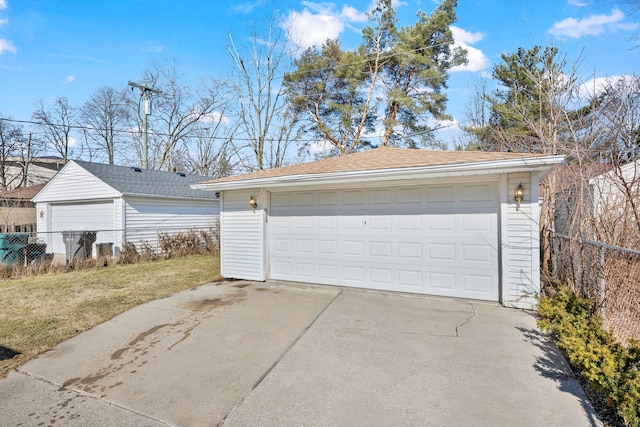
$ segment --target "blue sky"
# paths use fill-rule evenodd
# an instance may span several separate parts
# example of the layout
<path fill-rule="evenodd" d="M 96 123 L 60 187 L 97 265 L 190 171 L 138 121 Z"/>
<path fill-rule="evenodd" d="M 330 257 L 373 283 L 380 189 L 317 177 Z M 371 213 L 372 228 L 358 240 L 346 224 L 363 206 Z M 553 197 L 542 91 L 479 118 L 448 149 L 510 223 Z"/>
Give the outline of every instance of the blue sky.
<path fill-rule="evenodd" d="M 227 50 L 229 32 L 237 40 L 247 35 L 249 26 L 262 23 L 267 12 L 271 10 L 293 29 L 292 41 L 304 46 L 332 37 L 340 37 L 345 47 L 355 46 L 360 38 L 360 30 L 367 23 L 363 13 L 371 7 L 371 0 L 355 0 L 326 2 L 275 0 L 270 5 L 264 0 L 234 3 L 206 0 L 163 1 L 35 0 L 0 0 L 0 115 L 28 121 L 39 98 L 47 100 L 60 96 L 67 97 L 72 104 L 79 105 L 101 86 L 125 87 L 128 80 L 137 80 L 152 60 L 176 59 L 187 80 L 195 82 L 203 76 L 225 77 L 231 64 Z M 455 139 L 455 123 L 464 121 L 464 113 L 474 86 L 479 79 L 490 74 L 493 65 L 500 62 L 500 53 L 514 52 L 518 47 L 530 48 L 537 44 L 554 44 L 564 50 L 570 63 L 580 58 L 580 75 L 586 80 L 638 73 L 640 66 L 640 12 L 630 16 L 627 1 L 589 0 L 460 0 L 457 11 L 459 18 L 454 30 L 457 42 L 468 49 L 470 62 L 464 69 L 452 72 L 449 82 L 449 113 L 455 117 L 450 127 L 439 133 L 442 139 Z M 413 24 L 417 10 L 432 11 L 438 2 L 431 0 L 396 0 L 400 24 Z"/>

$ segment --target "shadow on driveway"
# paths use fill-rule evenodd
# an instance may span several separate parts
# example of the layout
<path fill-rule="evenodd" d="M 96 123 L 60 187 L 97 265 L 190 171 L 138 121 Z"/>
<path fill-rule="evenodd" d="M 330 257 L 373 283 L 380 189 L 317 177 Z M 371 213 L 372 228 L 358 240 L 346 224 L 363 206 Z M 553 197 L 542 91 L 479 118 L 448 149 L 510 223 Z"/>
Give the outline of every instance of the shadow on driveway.
<path fill-rule="evenodd" d="M 585 412 L 588 416 L 590 426 L 597 426 L 602 425 L 599 418 L 594 412 L 593 406 L 579 383 L 574 376 L 570 367 L 565 358 L 552 341 L 549 336 L 536 329 L 517 328 L 523 333 L 526 341 L 540 349 L 542 354 L 536 357 L 536 361 L 534 368 L 544 377 L 556 382 L 558 390 L 566 393 L 573 394 L 583 407 Z"/>
<path fill-rule="evenodd" d="M 238 281 L 209 284 L 137 307 L 68 341 L 32 360 L 0 382 L 3 422 L 9 425 L 45 422 L 69 425 L 161 425 L 194 426 L 209 425 L 246 426 L 327 425 L 570 426 L 599 425 L 576 380 L 569 375 L 563 360 L 536 330 L 534 318 L 524 312 L 472 301 L 438 299 L 422 296 L 290 283 Z"/>

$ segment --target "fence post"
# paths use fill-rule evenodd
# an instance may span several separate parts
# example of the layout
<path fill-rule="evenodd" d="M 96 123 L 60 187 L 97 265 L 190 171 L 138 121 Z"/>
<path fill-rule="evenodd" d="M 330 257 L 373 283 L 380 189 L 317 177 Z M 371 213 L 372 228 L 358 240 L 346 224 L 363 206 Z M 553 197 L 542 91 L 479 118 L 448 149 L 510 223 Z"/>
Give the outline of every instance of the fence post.
<path fill-rule="evenodd" d="M 606 314 L 605 305 L 606 284 L 605 279 L 605 248 L 602 246 L 599 247 L 600 263 L 600 291 L 601 311 L 601 315 L 604 320 Z"/>

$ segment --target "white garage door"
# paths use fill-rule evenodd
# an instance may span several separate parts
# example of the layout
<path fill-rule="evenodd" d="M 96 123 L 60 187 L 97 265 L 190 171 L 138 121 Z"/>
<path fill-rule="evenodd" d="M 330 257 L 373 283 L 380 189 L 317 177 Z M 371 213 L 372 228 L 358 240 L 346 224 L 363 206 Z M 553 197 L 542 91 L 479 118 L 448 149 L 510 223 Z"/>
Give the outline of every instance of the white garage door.
<path fill-rule="evenodd" d="M 57 233 L 50 233 L 48 252 L 65 253 L 65 246 L 62 238 L 62 234 L 56 232 L 69 231 L 97 231 L 96 239 L 96 243 L 103 243 L 114 242 L 115 234 L 115 214 L 113 201 L 106 202 L 77 203 L 65 204 L 51 204 L 51 219 L 50 230 Z"/>
<path fill-rule="evenodd" d="M 270 278 L 275 279 L 409 292 L 497 301 L 499 290 L 498 249 L 498 184 L 490 183 L 469 183 L 378 189 L 277 193 L 272 193 L 269 223 Z"/>

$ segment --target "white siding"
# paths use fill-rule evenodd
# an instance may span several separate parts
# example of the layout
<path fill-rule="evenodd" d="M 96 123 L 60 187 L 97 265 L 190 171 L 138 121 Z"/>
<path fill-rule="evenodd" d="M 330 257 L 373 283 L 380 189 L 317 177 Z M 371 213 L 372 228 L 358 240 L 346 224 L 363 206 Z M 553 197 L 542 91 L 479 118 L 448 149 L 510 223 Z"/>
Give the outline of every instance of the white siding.
<path fill-rule="evenodd" d="M 536 299 L 540 291 L 539 276 L 540 272 L 539 261 L 540 254 L 539 247 L 539 224 L 540 210 L 538 205 L 537 178 L 533 189 L 531 173 L 522 173 L 520 174 L 510 174 L 506 182 L 506 206 L 503 210 L 503 215 L 506 211 L 507 218 L 503 218 L 507 229 L 503 247 L 505 260 L 502 267 L 507 269 L 503 277 L 503 305 L 524 308 L 534 308 L 537 303 Z M 518 209 L 514 200 L 515 189 L 521 182 L 524 188 L 524 199 Z"/>
<path fill-rule="evenodd" d="M 65 246 L 62 232 L 67 231 L 96 231 L 96 243 L 100 243 L 113 242 L 114 232 L 114 201 L 107 201 L 80 203 L 60 203 L 48 205 L 48 219 L 45 228 L 50 231 L 46 233 L 39 229 L 38 237 L 47 243 L 47 252 L 52 253 L 65 254 Z M 94 245 L 94 255 L 95 253 L 95 243 Z"/>
<path fill-rule="evenodd" d="M 266 280 L 265 255 L 265 216 L 266 196 L 262 195 L 259 190 L 252 191 L 227 191 L 222 194 L 222 206 L 220 219 L 221 223 L 221 273 L 224 277 L 251 280 Z M 258 208 L 254 210 L 251 209 L 248 202 L 251 195 L 258 199 Z"/>
<path fill-rule="evenodd" d="M 43 202 L 36 204 L 36 231 L 48 231 L 47 221 L 50 215 L 49 208 L 49 203 Z"/>
<path fill-rule="evenodd" d="M 211 200 L 196 201 L 192 200 L 165 199 L 125 198 L 124 205 L 124 212 L 125 240 L 134 244 L 138 247 L 143 241 L 156 248 L 158 232 L 170 232 L 187 231 L 191 229 L 202 229 L 216 226 L 216 220 L 220 212 L 219 202 Z"/>
<path fill-rule="evenodd" d="M 120 193 L 75 163 L 70 163 L 51 180 L 36 196 L 33 200 L 39 202 L 87 201 L 105 199 L 111 199 L 122 196 Z"/>

